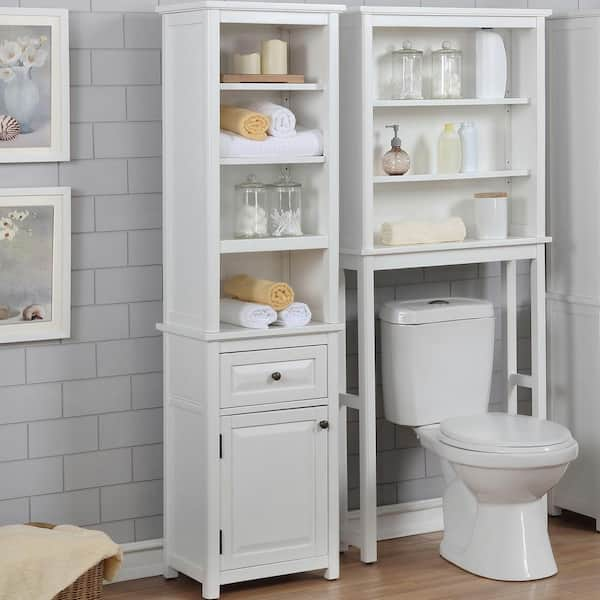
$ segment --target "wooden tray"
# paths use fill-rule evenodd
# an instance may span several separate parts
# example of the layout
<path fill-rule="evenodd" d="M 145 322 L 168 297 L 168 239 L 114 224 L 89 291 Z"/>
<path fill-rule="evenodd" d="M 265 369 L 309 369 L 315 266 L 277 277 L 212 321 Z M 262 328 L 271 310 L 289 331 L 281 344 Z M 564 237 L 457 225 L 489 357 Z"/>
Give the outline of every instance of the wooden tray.
<path fill-rule="evenodd" d="M 291 74 L 283 75 L 259 74 L 221 74 L 221 83 L 286 83 L 293 84 L 304 83 L 304 75 Z"/>

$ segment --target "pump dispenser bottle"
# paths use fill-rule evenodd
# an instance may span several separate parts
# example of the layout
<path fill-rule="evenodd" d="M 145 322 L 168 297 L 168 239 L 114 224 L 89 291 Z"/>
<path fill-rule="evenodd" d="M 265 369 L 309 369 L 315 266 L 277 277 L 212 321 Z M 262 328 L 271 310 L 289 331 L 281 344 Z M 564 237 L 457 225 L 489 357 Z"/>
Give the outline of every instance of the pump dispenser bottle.
<path fill-rule="evenodd" d="M 399 124 L 394 124 L 392 125 L 386 125 L 386 128 L 393 128 L 394 132 L 394 136 L 391 141 L 391 149 L 385 153 L 382 159 L 382 167 L 385 173 L 392 176 L 403 175 L 410 169 L 410 159 L 408 155 L 401 147 L 401 141 L 398 137 Z"/>

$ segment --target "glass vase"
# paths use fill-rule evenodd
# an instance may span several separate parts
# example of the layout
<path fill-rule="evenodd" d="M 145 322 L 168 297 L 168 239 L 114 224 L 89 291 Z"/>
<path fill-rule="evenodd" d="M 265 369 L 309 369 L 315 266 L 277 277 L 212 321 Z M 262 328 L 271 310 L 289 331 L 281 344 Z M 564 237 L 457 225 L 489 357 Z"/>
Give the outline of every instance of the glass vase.
<path fill-rule="evenodd" d="M 20 123 L 20 133 L 30 133 L 33 131 L 31 121 L 39 104 L 40 98 L 40 94 L 36 82 L 31 79 L 31 71 L 30 67 L 14 66 L 12 69 L 15 75 L 12 79 L 5 84 L 4 98 L 5 104 L 8 114 L 16 119 Z"/>

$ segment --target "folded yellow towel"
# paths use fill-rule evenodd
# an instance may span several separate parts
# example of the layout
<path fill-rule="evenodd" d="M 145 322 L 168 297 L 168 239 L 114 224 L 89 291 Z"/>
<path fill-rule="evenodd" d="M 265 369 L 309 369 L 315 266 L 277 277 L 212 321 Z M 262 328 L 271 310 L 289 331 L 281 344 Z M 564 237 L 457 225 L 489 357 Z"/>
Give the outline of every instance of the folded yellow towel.
<path fill-rule="evenodd" d="M 224 282 L 224 291 L 227 296 L 244 301 L 268 305 L 277 311 L 287 308 L 294 300 L 294 291 L 288 284 L 284 283 L 258 279 L 253 278 L 247 275 L 238 275 Z"/>
<path fill-rule="evenodd" d="M 392 223 L 388 222 L 382 224 L 381 229 L 381 244 L 390 246 L 460 241 L 464 241 L 466 234 L 466 228 L 462 219 L 457 217 L 453 217 L 440 221 L 416 221 L 406 220 Z"/>
<path fill-rule="evenodd" d="M 226 105 L 221 105 L 220 110 L 220 128 L 235 133 L 252 140 L 259 141 L 265 140 L 267 136 L 267 131 L 270 125 L 270 121 L 269 117 L 253 111 L 244 108 Z"/>
<path fill-rule="evenodd" d="M 0 600 L 50 600 L 78 579 L 81 575 L 101 561 L 104 561 L 104 576 L 108 581 L 115 577 L 121 565 L 122 555 L 120 548 L 103 532 L 83 529 L 69 525 L 62 525 L 52 529 L 39 528 L 26 525 L 12 525 L 0 527 Z"/>

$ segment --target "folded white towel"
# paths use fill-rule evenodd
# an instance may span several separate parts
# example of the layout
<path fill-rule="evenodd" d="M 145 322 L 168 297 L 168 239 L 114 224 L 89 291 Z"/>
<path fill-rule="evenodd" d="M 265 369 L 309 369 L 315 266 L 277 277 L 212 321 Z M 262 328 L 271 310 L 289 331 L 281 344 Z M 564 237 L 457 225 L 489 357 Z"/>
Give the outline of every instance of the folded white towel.
<path fill-rule="evenodd" d="M 278 105 L 268 101 L 257 101 L 247 106 L 248 109 L 262 114 L 270 118 L 270 126 L 267 131 L 268 135 L 276 137 L 288 137 L 296 135 L 296 118 L 293 112 L 284 106 Z"/>
<path fill-rule="evenodd" d="M 241 301 L 230 298 L 222 298 L 220 302 L 220 320 L 227 323 L 253 329 L 265 329 L 277 320 L 277 313 L 271 306 Z"/>
<path fill-rule="evenodd" d="M 307 156 L 321 156 L 323 152 L 323 142 L 321 130 L 305 130 L 298 128 L 297 135 L 289 137 L 277 137 L 269 136 L 263 141 L 256 141 L 248 139 L 230 132 L 221 130 L 220 135 L 220 155 L 225 158 L 229 157 L 248 158 L 259 156 L 265 158 L 289 158 Z"/>
<path fill-rule="evenodd" d="M 466 238 L 466 230 L 465 225 L 462 219 L 458 217 L 452 217 L 441 221 L 416 221 L 406 220 L 392 223 L 388 222 L 382 224 L 381 229 L 381 243 L 389 246 L 462 241 Z"/>
<path fill-rule="evenodd" d="M 310 323 L 312 316 L 310 309 L 307 304 L 299 302 L 294 302 L 285 309 L 277 312 L 277 319 L 275 325 L 286 327 L 302 327 Z"/>

